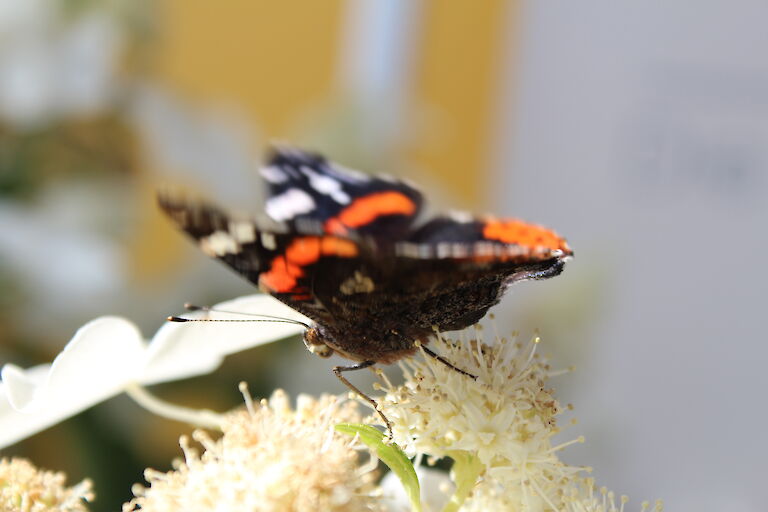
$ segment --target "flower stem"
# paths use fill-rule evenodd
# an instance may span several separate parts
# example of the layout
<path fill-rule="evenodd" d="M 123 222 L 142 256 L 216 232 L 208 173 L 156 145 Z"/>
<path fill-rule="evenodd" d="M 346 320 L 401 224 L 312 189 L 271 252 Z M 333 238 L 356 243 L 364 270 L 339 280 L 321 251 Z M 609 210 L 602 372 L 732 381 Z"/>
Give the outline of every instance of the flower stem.
<path fill-rule="evenodd" d="M 479 476 L 485 468 L 478 458 L 470 453 L 465 451 L 454 451 L 449 453 L 454 462 L 452 469 L 453 475 L 453 479 L 456 484 L 456 489 L 450 500 L 443 509 L 442 512 L 454 512 L 458 511 L 465 501 L 475 485 Z"/>
<path fill-rule="evenodd" d="M 128 395 L 141 406 L 153 413 L 169 419 L 202 427 L 216 429 L 220 429 L 222 415 L 209 410 L 194 409 L 172 404 L 163 400 L 152 394 L 145 388 L 138 384 L 134 383 L 127 386 L 125 390 Z"/>

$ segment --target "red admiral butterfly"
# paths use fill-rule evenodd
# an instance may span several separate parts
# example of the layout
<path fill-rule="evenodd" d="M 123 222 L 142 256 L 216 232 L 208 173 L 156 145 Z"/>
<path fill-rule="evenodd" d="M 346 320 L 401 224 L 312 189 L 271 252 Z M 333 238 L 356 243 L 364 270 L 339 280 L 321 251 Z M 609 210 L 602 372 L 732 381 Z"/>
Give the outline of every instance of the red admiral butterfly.
<path fill-rule="evenodd" d="M 221 260 L 250 281 L 315 322 L 303 336 L 308 349 L 326 358 L 334 352 L 359 363 L 333 370 L 346 385 L 358 392 L 340 372 L 368 367 L 376 363 L 389 364 L 416 351 L 416 340 L 425 345 L 436 331 L 460 330 L 480 320 L 512 283 L 527 279 L 543 279 L 561 274 L 565 260 L 573 254 L 566 241 L 549 229 L 514 219 L 477 218 L 461 213 L 441 215 L 414 226 L 423 204 L 423 196 L 411 183 L 384 176 L 368 176 L 339 166 L 316 154 L 283 147 L 275 149 L 262 173 L 270 189 L 265 211 L 269 218 L 253 220 L 234 217 L 213 206 L 168 195 L 159 197 L 160 207 L 211 256 Z"/>

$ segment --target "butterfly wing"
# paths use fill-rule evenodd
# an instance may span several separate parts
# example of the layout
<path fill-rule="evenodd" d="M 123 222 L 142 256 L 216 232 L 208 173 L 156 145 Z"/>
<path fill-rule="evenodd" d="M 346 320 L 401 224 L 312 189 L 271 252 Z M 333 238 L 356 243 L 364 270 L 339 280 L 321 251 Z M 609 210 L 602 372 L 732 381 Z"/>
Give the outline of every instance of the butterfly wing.
<path fill-rule="evenodd" d="M 566 240 L 550 229 L 517 219 L 474 218 L 467 214 L 436 217 L 411 234 L 408 240 L 398 244 L 396 248 L 397 257 L 407 266 L 409 260 L 413 264 L 429 266 L 431 262 L 440 262 L 461 270 L 459 274 L 465 273 L 473 276 L 490 274 L 501 277 L 504 287 L 514 282 L 529 279 L 544 279 L 558 275 L 563 270 L 564 262 L 574 254 Z"/>
<path fill-rule="evenodd" d="M 513 264 L 536 263 L 544 261 L 561 260 L 571 257 L 573 253 L 566 240 L 548 228 L 516 219 L 497 219 L 492 217 L 476 218 L 464 213 L 457 213 L 452 215 L 436 217 L 411 233 L 408 239 L 397 246 L 398 255 L 420 259 L 446 259 L 458 262 Z M 532 275 L 526 278 L 536 278 Z"/>
<path fill-rule="evenodd" d="M 159 206 L 178 226 L 193 238 L 204 253 L 221 261 L 256 285 L 263 291 L 271 294 L 288 305 L 317 321 L 326 322 L 330 320 L 325 309 L 313 293 L 313 281 L 320 263 L 333 266 L 342 261 L 348 265 L 357 260 L 364 248 L 355 241 L 333 235 L 315 234 L 300 235 L 263 228 L 251 219 L 235 217 L 212 205 L 163 193 L 159 198 Z"/>
<path fill-rule="evenodd" d="M 572 253 L 565 240 L 546 228 L 514 220 L 476 219 L 470 217 L 459 219 L 445 216 L 434 219 L 412 233 L 408 240 L 397 243 L 390 254 L 377 253 L 375 258 L 356 261 L 354 272 L 328 269 L 314 279 L 314 292 L 328 307 L 332 316 L 345 319 L 347 326 L 359 323 L 357 331 L 381 329 L 394 322 L 404 335 L 418 338 L 436 327 L 440 330 L 461 329 L 476 322 L 484 316 L 490 307 L 498 302 L 510 284 L 527 279 L 543 279 L 561 274 L 566 260 Z"/>
<path fill-rule="evenodd" d="M 416 188 L 401 180 L 379 176 L 371 176 L 345 168 L 327 160 L 322 155 L 285 147 L 276 147 L 261 173 L 268 184 L 269 196 L 266 205 L 266 212 L 274 220 L 290 224 L 293 230 L 300 232 L 322 232 L 333 235 L 370 237 L 380 242 L 385 242 L 403 239 L 409 232 L 414 219 L 422 208 L 423 196 Z"/>

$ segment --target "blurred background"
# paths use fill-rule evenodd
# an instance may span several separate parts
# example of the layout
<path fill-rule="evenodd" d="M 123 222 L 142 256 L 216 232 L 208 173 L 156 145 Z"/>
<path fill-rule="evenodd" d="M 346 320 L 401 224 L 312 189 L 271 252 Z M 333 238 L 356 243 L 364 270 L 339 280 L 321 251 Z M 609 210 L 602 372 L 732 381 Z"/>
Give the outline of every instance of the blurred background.
<path fill-rule="evenodd" d="M 263 197 L 255 171 L 270 140 L 283 140 L 324 152 L 350 167 L 408 177 L 424 186 L 434 209 L 459 208 L 521 217 L 553 227 L 568 238 L 577 256 L 560 278 L 517 286 L 495 311 L 498 331 L 520 330 L 524 339 L 539 331 L 556 367 L 576 366 L 576 371 L 553 382 L 563 403 L 574 403 L 579 424 L 565 431 L 568 439 L 584 433 L 588 442 L 563 454 L 565 461 L 592 466 L 598 483 L 638 501 L 662 497 L 671 511 L 765 511 L 766 408 L 768 343 L 764 322 L 768 273 L 760 262 L 768 245 L 768 30 L 768 4 L 759 0 L 728 2 L 640 0 L 617 3 L 609 0 L 445 2 L 433 0 L 337 0 L 321 2 L 233 0 L 0 0 L 0 361 L 27 366 L 51 360 L 82 324 L 101 314 L 121 314 L 140 325 L 147 338 L 186 301 L 207 304 L 255 291 L 248 283 L 204 256 L 163 219 L 154 205 L 154 192 L 164 184 L 185 185 L 235 209 L 260 210 Z M 98 406 L 2 452 L 27 456 L 40 466 L 67 471 L 71 480 L 93 477 L 99 498 L 92 510 L 117 510 L 146 466 L 167 470 L 188 427 L 154 417 L 123 396 Z M 298 339 L 234 355 L 212 376 L 155 387 L 159 396 L 187 405 L 224 410 L 242 403 L 235 384 L 246 379 L 259 397 L 280 386 L 290 391 L 343 391 L 327 361 L 308 355 Z"/>

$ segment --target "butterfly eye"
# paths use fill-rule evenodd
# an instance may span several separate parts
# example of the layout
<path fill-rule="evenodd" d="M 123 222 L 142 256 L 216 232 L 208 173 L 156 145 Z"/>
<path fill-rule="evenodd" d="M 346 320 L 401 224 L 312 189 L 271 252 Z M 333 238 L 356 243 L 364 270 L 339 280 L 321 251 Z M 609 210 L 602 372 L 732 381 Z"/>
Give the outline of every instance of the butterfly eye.
<path fill-rule="evenodd" d="M 329 358 L 335 351 L 328 345 L 325 342 L 317 327 L 313 327 L 306 330 L 303 337 L 304 344 L 310 352 L 323 358 Z"/>

